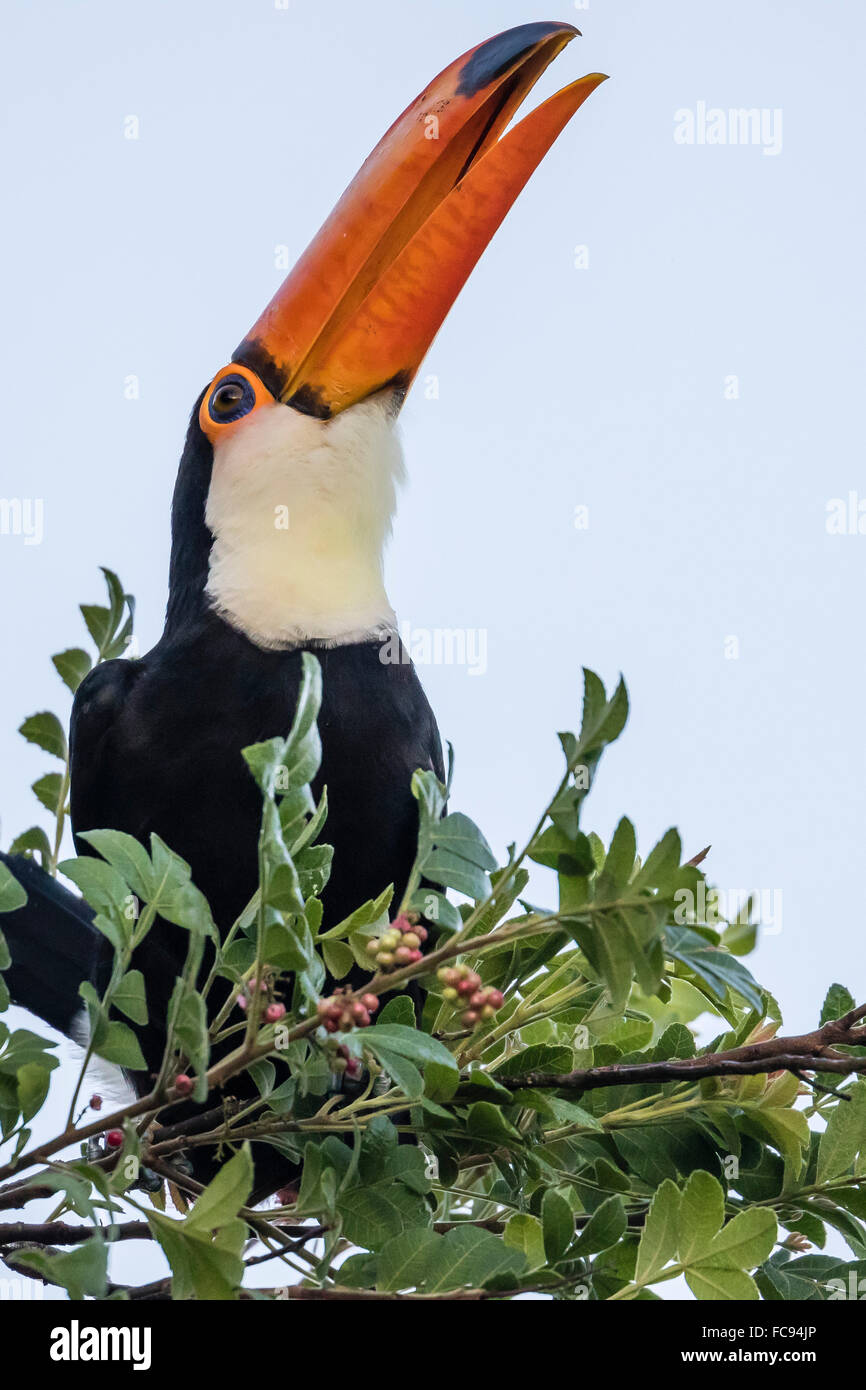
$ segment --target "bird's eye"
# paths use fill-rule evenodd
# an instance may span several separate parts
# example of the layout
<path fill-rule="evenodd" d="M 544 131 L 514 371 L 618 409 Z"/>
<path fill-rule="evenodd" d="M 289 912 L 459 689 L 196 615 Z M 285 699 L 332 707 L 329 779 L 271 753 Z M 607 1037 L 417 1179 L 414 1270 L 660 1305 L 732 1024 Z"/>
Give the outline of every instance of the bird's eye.
<path fill-rule="evenodd" d="M 225 377 L 212 393 L 208 405 L 208 409 L 211 419 L 218 423 L 228 423 L 238 419 L 250 412 L 256 404 L 255 391 L 250 383 L 241 375 Z"/>

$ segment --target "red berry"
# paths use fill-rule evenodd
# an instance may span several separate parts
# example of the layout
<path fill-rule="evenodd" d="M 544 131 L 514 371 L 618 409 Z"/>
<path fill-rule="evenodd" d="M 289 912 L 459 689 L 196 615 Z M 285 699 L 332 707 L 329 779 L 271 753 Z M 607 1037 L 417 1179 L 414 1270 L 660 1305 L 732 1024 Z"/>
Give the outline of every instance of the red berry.
<path fill-rule="evenodd" d="M 269 1023 L 275 1023 L 284 1017 L 286 1012 L 285 1006 L 281 1003 L 274 1002 L 267 1006 L 265 1013 L 265 1020 Z"/>
<path fill-rule="evenodd" d="M 487 991 L 476 991 L 471 997 L 469 1001 L 471 1006 L 474 1008 L 480 1008 L 487 1003 Z"/>
<path fill-rule="evenodd" d="M 346 1064 L 346 1074 L 349 1076 L 356 1076 L 360 1071 L 360 1063 L 356 1058 L 350 1057 Z"/>
<path fill-rule="evenodd" d="M 421 950 L 416 948 L 411 951 L 410 956 L 411 963 L 416 963 L 424 958 Z"/>
<path fill-rule="evenodd" d="M 489 991 L 488 997 L 488 1001 L 493 1008 L 497 1009 L 501 1007 L 504 1001 L 504 995 L 497 989 L 493 989 Z"/>
<path fill-rule="evenodd" d="M 107 1132 L 105 1137 L 108 1148 L 116 1149 L 122 1147 L 123 1143 L 123 1132 L 118 1129 L 112 1129 Z"/>
<path fill-rule="evenodd" d="M 330 1017 L 324 1023 L 325 1030 L 330 1034 L 336 1033 L 339 1029 L 340 1026 L 338 1021 Z"/>
<path fill-rule="evenodd" d="M 92 1110 L 98 1111 L 102 1108 L 103 1098 L 98 1094 L 94 1094 L 90 1099 L 89 1105 Z"/>
<path fill-rule="evenodd" d="M 193 1081 L 187 1074 L 181 1073 L 175 1079 L 175 1088 L 178 1093 L 182 1095 L 188 1095 L 193 1089 Z"/>
<path fill-rule="evenodd" d="M 470 977 L 460 979 L 456 987 L 459 994 L 463 997 L 467 997 L 475 992 L 475 986 L 472 982 Z"/>

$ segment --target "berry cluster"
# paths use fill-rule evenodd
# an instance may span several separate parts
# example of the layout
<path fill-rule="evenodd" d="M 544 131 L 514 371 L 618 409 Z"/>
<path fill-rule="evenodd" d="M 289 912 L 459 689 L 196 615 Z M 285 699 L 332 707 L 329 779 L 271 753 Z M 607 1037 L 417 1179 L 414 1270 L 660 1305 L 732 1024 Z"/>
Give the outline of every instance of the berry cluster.
<path fill-rule="evenodd" d="M 456 1006 L 462 1003 L 468 1006 L 462 1014 L 462 1021 L 465 1027 L 471 1029 L 492 1019 L 505 1000 L 502 992 L 497 989 L 483 986 L 481 977 L 466 964 L 443 968 L 437 972 L 437 977 L 444 987 L 442 991 L 443 998 Z"/>
<path fill-rule="evenodd" d="M 271 998 L 260 1015 L 265 1023 L 275 1023 L 281 1020 L 287 1012 L 284 1005 Z M 241 1011 L 246 1011 L 249 1005 L 249 996 L 256 993 L 257 986 L 255 980 L 251 979 L 245 987 L 245 992 L 238 995 L 236 1002 Z M 272 979 L 263 978 L 258 981 L 258 992 L 271 996 L 273 987 Z"/>
<path fill-rule="evenodd" d="M 401 913 L 380 937 L 370 939 L 366 948 L 368 953 L 374 957 L 376 964 L 384 969 L 398 968 L 405 965 L 416 963 L 423 958 L 422 945 L 427 939 L 428 931 L 418 923 L 417 918 Z"/>
<path fill-rule="evenodd" d="M 339 992 L 329 999 L 320 999 L 317 1004 L 317 1014 L 326 1031 L 331 1034 L 341 1031 L 346 1032 L 358 1027 L 370 1026 L 371 1016 L 379 1009 L 379 998 L 369 993 L 363 995 L 361 1000 L 353 1002 Z"/>

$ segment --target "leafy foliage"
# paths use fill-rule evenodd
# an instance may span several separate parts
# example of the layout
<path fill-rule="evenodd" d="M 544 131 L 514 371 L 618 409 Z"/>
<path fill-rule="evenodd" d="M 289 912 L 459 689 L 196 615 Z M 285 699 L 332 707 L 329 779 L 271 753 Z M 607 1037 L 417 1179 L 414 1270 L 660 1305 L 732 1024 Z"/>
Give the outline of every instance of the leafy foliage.
<path fill-rule="evenodd" d="M 137 1033 L 152 1007 L 135 952 L 159 918 L 184 931 L 188 949 L 167 1010 L 165 1056 L 147 1096 L 111 1116 L 77 1114 L 83 1068 L 66 1129 L 49 1144 L 30 1145 L 30 1125 L 44 1104 L 56 1063 L 51 1044 L 29 1030 L 0 1027 L 0 1181 L 22 1183 L 18 1203 L 55 1193 L 54 1219 L 80 1223 L 81 1244 L 62 1251 L 19 1242 L 13 1264 L 80 1297 L 119 1296 L 109 1280 L 111 1242 L 125 1222 L 140 1217 L 170 1265 L 166 1289 L 174 1299 L 236 1299 L 253 1262 L 275 1261 L 280 1282 L 259 1296 L 279 1297 L 302 1280 L 317 1297 L 359 1289 L 400 1296 L 510 1298 L 530 1289 L 563 1300 L 648 1300 L 665 1281 L 682 1276 L 696 1300 L 824 1299 L 866 1268 L 866 1079 L 814 1091 L 791 1069 L 692 1077 L 690 1064 L 774 1038 L 779 1011 L 740 958 L 754 942 L 754 923 L 710 921 L 705 878 L 672 829 L 642 858 L 634 825 L 624 816 L 607 845 L 585 825 L 586 804 L 605 750 L 624 730 L 629 704 L 622 682 L 609 697 L 599 677 L 586 671 L 581 729 L 561 735 L 563 775 L 528 842 L 499 861 L 477 826 L 460 810 L 446 810 L 446 790 L 430 772 L 416 771 L 412 784 L 419 816 L 418 855 L 401 903 L 389 884 L 340 923 L 325 920 L 321 898 L 331 869 L 326 789 L 319 788 L 321 672 L 308 653 L 291 730 L 244 751 L 262 799 L 258 890 L 222 940 L 187 864 L 154 834 L 146 846 L 111 828 L 86 835 L 95 856 L 58 861 L 68 794 L 68 760 L 62 720 L 46 712 L 25 720 L 22 734 L 64 765 L 33 788 L 55 817 L 55 841 L 35 826 L 12 845 L 73 882 L 92 907 L 115 960 L 105 992 L 82 985 L 93 1053 L 133 1070 L 144 1070 Z M 131 636 L 132 600 L 107 570 L 108 606 L 81 609 L 99 661 L 123 652 Z M 369 1026 L 326 1030 L 318 1006 L 330 979 L 344 981 L 346 1007 L 373 993 L 383 1002 Z M 423 957 L 376 971 L 368 947 L 394 920 L 427 932 Z M 262 1144 L 284 1155 L 288 1181 L 275 1206 L 252 1207 L 255 1153 Z M 457 968 L 477 977 L 482 996 L 502 1000 L 471 1020 L 449 979 Z M 216 1176 L 203 1190 L 190 1183 L 183 1159 L 192 1142 L 218 1157 Z M 209 1115 L 210 1129 L 184 1121 L 158 1135 L 164 1109 L 188 1095 Z M 85 651 L 73 647 L 51 659 L 71 692 L 93 663 Z M 214 1110 L 220 1086 L 243 1075 L 255 1082 L 254 1100 Z M 555 878 L 556 908 L 540 909 L 526 900 L 531 864 L 539 884 Z M 820 1016 L 824 1024 L 854 1009 L 848 990 L 832 985 Z M 0 867 L 0 914 L 22 907 L 24 890 Z M 823 1253 L 829 1230 L 849 1244 L 852 1260 Z M 717 1036 L 704 1048 L 696 1043 L 696 1019 L 713 1018 Z M 658 1066 L 680 1062 L 681 1071 L 659 1080 Z M 11 963 L 0 936 L 0 972 Z M 866 1051 L 851 1046 L 853 1071 Z M 580 1084 L 588 1068 L 609 1068 Z"/>

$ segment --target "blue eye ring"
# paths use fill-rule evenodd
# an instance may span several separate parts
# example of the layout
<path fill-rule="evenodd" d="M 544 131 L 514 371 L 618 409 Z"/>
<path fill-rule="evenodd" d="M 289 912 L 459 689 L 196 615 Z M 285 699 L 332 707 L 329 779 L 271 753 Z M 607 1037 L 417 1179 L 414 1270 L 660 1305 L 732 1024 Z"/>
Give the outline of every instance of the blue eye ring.
<path fill-rule="evenodd" d="M 240 374 L 232 374 L 222 378 L 212 392 L 208 402 L 208 413 L 212 421 L 218 424 L 231 423 L 250 413 L 256 404 L 256 393 L 250 382 Z"/>

